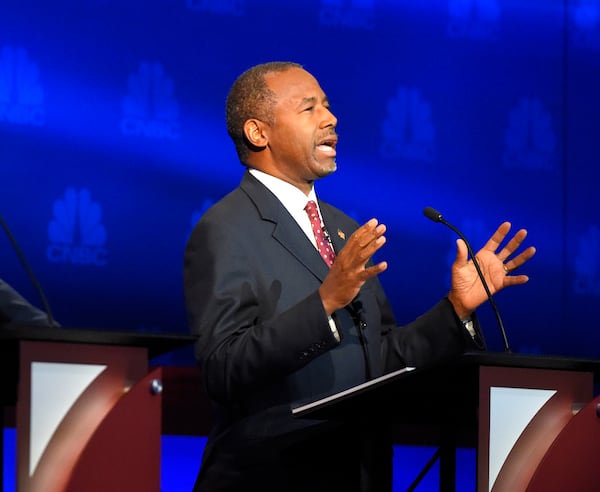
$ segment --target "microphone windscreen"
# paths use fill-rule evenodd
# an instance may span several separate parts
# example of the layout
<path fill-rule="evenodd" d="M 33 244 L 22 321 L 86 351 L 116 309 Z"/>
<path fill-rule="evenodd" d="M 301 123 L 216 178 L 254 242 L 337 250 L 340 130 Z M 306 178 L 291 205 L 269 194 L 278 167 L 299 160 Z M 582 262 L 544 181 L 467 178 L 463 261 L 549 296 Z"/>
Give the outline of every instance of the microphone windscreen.
<path fill-rule="evenodd" d="M 431 207 L 426 207 L 423 211 L 424 215 L 431 220 L 435 222 L 441 222 L 442 216 L 442 214 L 435 209 Z"/>

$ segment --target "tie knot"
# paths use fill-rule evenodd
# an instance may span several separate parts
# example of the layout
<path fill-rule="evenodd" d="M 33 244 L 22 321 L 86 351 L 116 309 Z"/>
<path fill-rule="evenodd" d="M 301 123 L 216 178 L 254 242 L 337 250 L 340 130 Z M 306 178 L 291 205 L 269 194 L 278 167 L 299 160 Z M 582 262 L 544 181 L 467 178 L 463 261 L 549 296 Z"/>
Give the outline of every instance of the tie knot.
<path fill-rule="evenodd" d="M 317 205 L 315 201 L 311 200 L 309 200 L 304 209 L 308 214 L 315 213 L 317 212 Z"/>
<path fill-rule="evenodd" d="M 309 217 L 310 221 L 313 226 L 313 230 L 317 225 L 321 229 L 321 220 L 317 205 L 315 201 L 309 200 L 304 209 Z"/>

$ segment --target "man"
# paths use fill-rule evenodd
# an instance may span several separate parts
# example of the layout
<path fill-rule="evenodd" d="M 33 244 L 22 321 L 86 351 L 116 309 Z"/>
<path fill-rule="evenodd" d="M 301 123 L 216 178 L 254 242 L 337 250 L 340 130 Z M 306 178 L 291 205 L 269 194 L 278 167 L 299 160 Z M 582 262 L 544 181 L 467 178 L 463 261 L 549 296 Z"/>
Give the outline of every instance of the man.
<path fill-rule="evenodd" d="M 317 199 L 313 184 L 336 170 L 337 121 L 317 80 L 299 65 L 284 61 L 255 66 L 240 76 L 232 86 L 226 102 L 227 127 L 241 162 L 248 168 L 239 187 L 206 212 L 192 232 L 184 257 L 184 286 L 192 333 L 198 335 L 196 354 L 201 364 L 204 382 L 214 407 L 214 424 L 206 446 L 195 491 L 343 491 L 364 490 L 370 473 L 362 469 L 365 447 L 353 431 L 340 424 L 292 418 L 292 407 L 339 391 L 407 365 L 420 367 L 476 347 L 478 325 L 473 310 L 487 299 L 463 241 L 457 240 L 458 253 L 452 268 L 452 287 L 447 297 L 422 316 L 400 329 L 376 275 L 387 268 L 386 261 L 374 264 L 369 259 L 385 244 L 385 226 L 373 218 L 361 227 L 341 211 Z M 531 258 L 536 250 L 531 247 L 509 260 L 527 235 L 525 229 L 518 232 L 503 248 L 496 252 L 511 226 L 504 222 L 476 256 L 493 292 L 529 280 L 524 275 L 507 275 Z M 391 444 L 374 436 L 368 449 L 372 460 L 390 460 Z M 308 215 L 305 208 L 310 200 L 317 205 Z"/>

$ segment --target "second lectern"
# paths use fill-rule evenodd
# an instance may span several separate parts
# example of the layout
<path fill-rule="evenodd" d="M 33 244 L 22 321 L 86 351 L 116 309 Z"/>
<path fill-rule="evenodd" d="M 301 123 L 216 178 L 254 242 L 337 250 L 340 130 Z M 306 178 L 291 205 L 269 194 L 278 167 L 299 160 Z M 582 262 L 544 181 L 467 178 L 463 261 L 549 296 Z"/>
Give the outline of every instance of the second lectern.
<path fill-rule="evenodd" d="M 442 365 L 390 374 L 336 395 L 293 409 L 294 414 L 303 418 L 324 418 L 360 422 L 374 409 L 380 417 L 384 409 L 394 431 L 394 442 L 401 444 L 435 445 L 440 447 L 440 491 L 455 491 L 455 447 L 473 447 L 477 449 L 477 492 L 541 492 L 551 490 L 597 491 L 600 485 L 600 470 L 596 461 L 600 453 L 600 398 L 594 399 L 594 383 L 600 376 L 600 361 L 509 354 L 471 353 L 449 361 Z"/>

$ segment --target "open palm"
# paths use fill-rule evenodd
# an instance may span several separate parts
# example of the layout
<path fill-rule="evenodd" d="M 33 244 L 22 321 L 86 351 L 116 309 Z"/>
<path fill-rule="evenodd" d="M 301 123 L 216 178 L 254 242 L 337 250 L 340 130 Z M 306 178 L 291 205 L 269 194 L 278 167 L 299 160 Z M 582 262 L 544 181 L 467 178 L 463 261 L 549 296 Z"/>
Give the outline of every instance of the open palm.
<path fill-rule="evenodd" d="M 501 248 L 502 243 L 511 229 L 510 222 L 503 222 L 483 247 L 476 253 L 476 257 L 491 294 L 495 293 L 508 286 L 526 283 L 530 278 L 525 275 L 509 275 L 535 255 L 536 250 L 532 245 L 512 258 L 528 234 L 524 228 L 520 230 Z M 475 264 L 468 256 L 467 246 L 462 239 L 457 239 L 457 255 L 452 267 L 452 285 L 449 297 L 459 317 L 465 317 L 469 315 L 480 305 L 488 299 L 487 294 L 478 274 Z"/>

